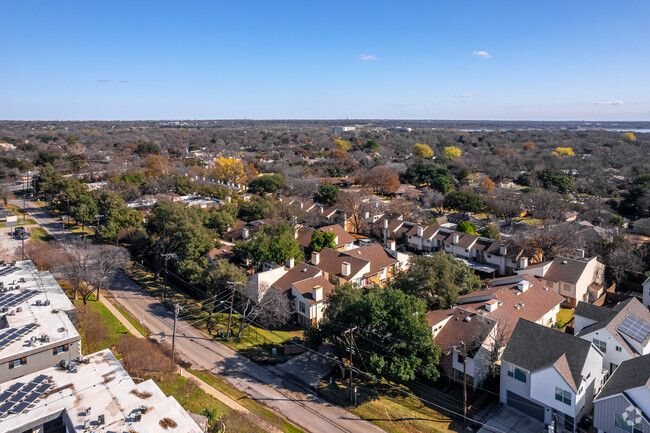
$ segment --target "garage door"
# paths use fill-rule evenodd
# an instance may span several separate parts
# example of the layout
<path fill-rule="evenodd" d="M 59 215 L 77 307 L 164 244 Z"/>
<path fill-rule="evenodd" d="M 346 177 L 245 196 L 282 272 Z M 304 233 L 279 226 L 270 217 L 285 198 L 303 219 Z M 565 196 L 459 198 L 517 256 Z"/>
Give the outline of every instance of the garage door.
<path fill-rule="evenodd" d="M 512 407 L 544 423 L 544 407 L 530 400 L 520 396 L 508 390 L 507 395 L 507 405 Z"/>

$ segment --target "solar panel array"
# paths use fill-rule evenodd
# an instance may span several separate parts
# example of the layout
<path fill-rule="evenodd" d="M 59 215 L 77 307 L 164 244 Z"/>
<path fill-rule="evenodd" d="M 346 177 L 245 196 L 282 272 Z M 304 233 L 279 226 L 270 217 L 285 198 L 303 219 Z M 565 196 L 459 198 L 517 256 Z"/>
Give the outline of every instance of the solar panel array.
<path fill-rule="evenodd" d="M 3 307 L 12 308 L 29 299 L 39 293 L 38 291 L 34 290 L 26 290 L 21 292 L 15 293 L 6 293 L 0 295 L 0 308 Z"/>
<path fill-rule="evenodd" d="M 619 326 L 618 330 L 639 342 L 643 342 L 644 340 L 650 332 L 650 325 L 634 317 L 630 316 L 625 319 L 625 321 Z"/>
<path fill-rule="evenodd" d="M 19 328 L 12 328 L 8 329 L 0 334 L 0 349 L 15 341 L 28 333 L 33 329 L 38 326 L 35 324 L 29 324 Z"/>
<path fill-rule="evenodd" d="M 6 267 L 0 268 L 0 277 L 8 275 L 20 269 L 20 268 L 12 266 L 8 266 L 10 267 Z"/>
<path fill-rule="evenodd" d="M 12 413 L 17 414 L 31 408 L 44 393 L 49 390 L 52 385 L 49 381 L 47 376 L 43 375 L 39 375 L 26 384 L 19 382 L 13 384 L 6 390 L 0 394 L 0 419 Z"/>

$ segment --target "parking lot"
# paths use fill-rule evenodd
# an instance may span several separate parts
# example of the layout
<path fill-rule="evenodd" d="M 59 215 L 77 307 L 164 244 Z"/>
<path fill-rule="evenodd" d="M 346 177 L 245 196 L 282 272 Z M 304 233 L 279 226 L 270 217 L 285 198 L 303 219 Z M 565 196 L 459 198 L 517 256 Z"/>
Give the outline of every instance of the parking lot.
<path fill-rule="evenodd" d="M 21 244 L 21 240 L 16 238 L 12 234 L 12 227 L 6 228 L 0 228 L 0 259 L 4 260 L 15 259 L 19 259 Z M 26 229 L 29 231 L 29 228 Z"/>

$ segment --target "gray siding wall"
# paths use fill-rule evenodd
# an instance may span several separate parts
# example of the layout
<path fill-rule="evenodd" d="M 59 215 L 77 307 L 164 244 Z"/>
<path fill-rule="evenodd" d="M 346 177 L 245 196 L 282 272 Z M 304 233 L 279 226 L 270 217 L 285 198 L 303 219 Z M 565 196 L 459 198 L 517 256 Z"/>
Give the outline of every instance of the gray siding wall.
<path fill-rule="evenodd" d="M 54 355 L 52 350 L 59 344 L 44 346 L 42 351 L 27 356 L 27 364 L 16 368 L 9 368 L 9 363 L 5 362 L 0 365 L 0 384 L 32 373 L 40 371 L 44 369 L 53 367 L 58 364 L 61 360 L 73 360 L 81 354 L 80 347 L 80 342 L 79 340 L 69 343 L 69 351 Z M 19 354 L 16 358 L 21 358 Z"/>
<path fill-rule="evenodd" d="M 622 433 L 621 429 L 615 427 L 614 421 L 616 412 L 623 413 L 630 404 L 622 395 L 613 397 L 602 400 L 598 400 L 594 401 L 594 426 L 605 433 Z M 650 433 L 650 426 L 645 419 L 642 419 L 643 426 L 643 433 Z"/>

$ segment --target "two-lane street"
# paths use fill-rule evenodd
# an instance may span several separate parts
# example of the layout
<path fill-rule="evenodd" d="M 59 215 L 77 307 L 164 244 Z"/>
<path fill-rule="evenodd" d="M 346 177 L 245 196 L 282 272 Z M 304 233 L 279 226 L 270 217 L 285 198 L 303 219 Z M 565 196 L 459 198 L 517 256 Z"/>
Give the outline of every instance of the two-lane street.
<path fill-rule="evenodd" d="M 176 349 L 183 359 L 197 369 L 205 369 L 220 374 L 236 387 L 252 398 L 263 402 L 283 415 L 293 423 L 308 431 L 316 433 L 351 432 L 376 433 L 384 431 L 374 425 L 339 407 L 330 404 L 317 396 L 308 389 L 280 375 L 279 370 L 266 368 L 251 361 L 196 329 L 182 319 L 177 322 Z M 138 320 L 144 318 L 145 325 L 152 334 L 165 333 L 167 342 L 171 343 L 173 316 L 171 311 L 144 291 L 125 274 L 120 272 L 108 294 Z M 62 240 L 64 236 L 61 223 L 30 201 L 25 204 L 29 213 L 42 227 L 58 240 Z"/>

